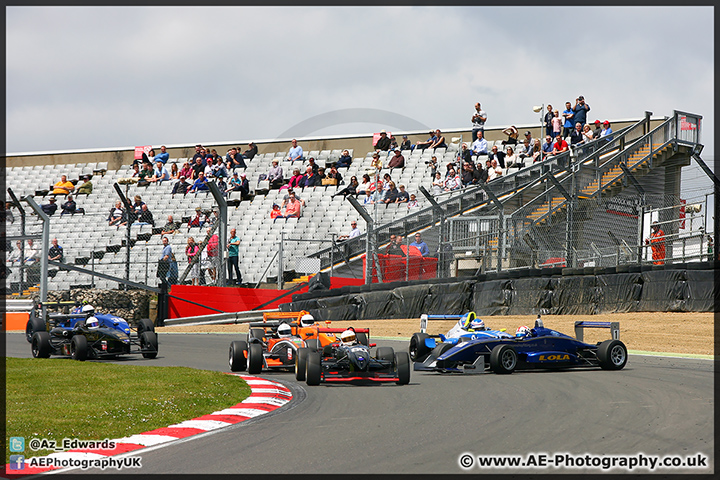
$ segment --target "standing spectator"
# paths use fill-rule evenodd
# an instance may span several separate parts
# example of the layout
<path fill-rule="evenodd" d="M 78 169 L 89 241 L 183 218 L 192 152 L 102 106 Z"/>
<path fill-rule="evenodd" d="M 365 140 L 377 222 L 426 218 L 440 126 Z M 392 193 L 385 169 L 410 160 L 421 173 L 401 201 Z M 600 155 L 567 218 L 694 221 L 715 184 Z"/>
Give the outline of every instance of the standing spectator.
<path fill-rule="evenodd" d="M 209 191 L 209 188 L 207 184 L 207 180 L 205 177 L 204 172 L 198 172 L 198 177 L 195 181 L 192 186 L 188 191 L 188 193 L 196 193 L 202 191 Z"/>
<path fill-rule="evenodd" d="M 217 272 L 217 268 L 219 264 L 219 239 L 218 235 L 212 233 L 212 228 L 208 228 L 207 233 L 210 237 L 208 241 L 206 249 L 209 266 L 208 267 L 208 271 L 213 283 L 216 283 Z"/>
<path fill-rule="evenodd" d="M 663 265 L 665 262 L 665 235 L 663 231 L 660 227 L 657 221 L 653 221 L 651 225 L 651 231 L 650 238 L 645 240 L 646 245 L 650 244 L 652 252 L 652 260 L 655 265 Z"/>
<path fill-rule="evenodd" d="M 46 215 L 51 216 L 55 213 L 57 209 L 56 199 L 55 197 L 51 197 L 49 198 L 49 202 L 50 203 L 41 205 L 41 209 Z"/>
<path fill-rule="evenodd" d="M 185 251 L 188 261 L 188 265 L 191 265 L 190 276 L 192 281 L 192 285 L 199 285 L 200 275 L 200 259 L 197 255 L 200 253 L 199 249 L 199 245 L 194 242 L 194 237 L 189 237 L 187 241 L 187 245 Z"/>
<path fill-rule="evenodd" d="M 267 176 L 271 189 L 278 189 L 282 186 L 284 181 L 283 174 L 283 169 L 279 165 L 277 160 L 272 160 L 272 166 L 269 170 Z"/>
<path fill-rule="evenodd" d="M 484 134 L 482 130 L 478 130 L 476 140 L 472 144 L 472 152 L 476 155 L 488 155 L 488 143 L 486 139 L 484 139 Z"/>
<path fill-rule="evenodd" d="M 590 111 L 590 105 L 586 104 L 583 96 L 581 95 L 576 99 L 576 103 L 573 109 L 574 114 L 573 121 L 581 124 L 581 129 L 587 122 L 587 112 Z"/>
<path fill-rule="evenodd" d="M 60 181 L 54 184 L 53 189 L 51 193 L 54 195 L 65 195 L 69 194 L 73 192 L 75 187 L 73 183 L 67 180 L 67 175 L 62 175 Z"/>
<path fill-rule="evenodd" d="M 238 286 L 242 281 L 242 277 L 239 268 L 239 250 L 240 240 L 236 235 L 236 229 L 232 228 L 230 231 L 230 238 L 227 244 L 228 254 L 228 284 L 230 285 L 234 283 Z M 236 273 L 237 280 L 233 283 L 233 269 Z"/>
<path fill-rule="evenodd" d="M 358 227 L 357 228 L 357 223 L 354 219 L 351 223 L 351 229 L 348 235 L 341 235 L 337 237 L 337 240 L 342 241 L 342 240 L 346 240 L 358 237 L 361 233 Z"/>
<path fill-rule="evenodd" d="M 553 123 L 554 113 L 552 105 L 547 105 L 547 111 L 544 116 L 544 120 L 546 131 L 546 135 L 552 136 L 553 128 Z"/>
<path fill-rule="evenodd" d="M 510 126 L 501 131 L 509 137 L 502 141 L 502 145 L 516 145 L 518 141 L 519 136 L 519 132 L 515 126 L 513 125 Z"/>
<path fill-rule="evenodd" d="M 409 140 L 407 135 L 403 135 L 403 140 L 400 145 L 400 149 L 403 150 L 412 150 L 412 146 L 410 140 Z"/>
<path fill-rule="evenodd" d="M 167 146 L 163 145 L 160 147 L 161 151 L 159 154 L 155 155 L 154 159 L 156 162 L 159 161 L 164 164 L 166 164 L 169 159 L 169 154 L 166 150 L 166 147 Z"/>
<path fill-rule="evenodd" d="M 48 260 L 59 262 L 64 262 L 64 254 L 63 247 L 58 244 L 57 238 L 52 238 L 52 245 L 49 250 L 48 255 Z"/>
<path fill-rule="evenodd" d="M 305 160 L 302 147 L 298 146 L 296 138 L 291 141 L 291 147 L 288 154 L 287 160 L 291 161 L 291 164 L 294 164 L 295 161 L 299 161 L 301 162 Z"/>
<path fill-rule="evenodd" d="M 180 175 L 179 179 L 173 186 L 171 194 L 173 195 L 177 194 L 181 194 L 185 195 L 191 186 L 186 180 L 186 175 Z"/>
<path fill-rule="evenodd" d="M 352 159 L 347 149 L 346 149 L 342 151 L 341 155 L 335 165 L 336 165 L 337 168 L 345 168 L 350 167 L 351 163 L 352 163 Z"/>
<path fill-rule="evenodd" d="M 472 122 L 472 141 L 474 142 L 478 137 L 478 132 L 484 132 L 484 125 L 487 119 L 486 112 L 481 109 L 481 105 L 479 102 L 475 104 L 475 111 L 472 116 L 471 120 Z"/>
<path fill-rule="evenodd" d="M 83 194 L 88 195 L 92 193 L 93 185 L 90 179 L 90 175 L 86 175 L 84 176 L 83 177 L 83 182 L 77 189 L 77 194 Z"/>
<path fill-rule="evenodd" d="M 445 137 L 441 134 L 441 132 L 438 128 L 435 132 L 435 140 L 427 147 L 430 148 L 434 148 L 432 149 L 441 148 L 446 148 L 447 146 L 445 141 Z"/>
<path fill-rule="evenodd" d="M 162 282 L 166 282 L 171 285 L 176 283 L 178 278 L 178 269 L 177 262 L 173 253 L 172 248 L 167 237 L 163 237 L 162 239 L 163 249 L 158 264 L 157 276 L 161 279 Z"/>
<path fill-rule="evenodd" d="M 247 149 L 242 153 L 242 157 L 247 160 L 249 161 L 253 159 L 254 157 L 258 152 L 258 148 L 255 144 L 255 143 L 251 141 L 248 145 L 248 149 Z"/>
<path fill-rule="evenodd" d="M 571 102 L 566 102 L 566 108 L 563 112 L 562 116 L 564 120 L 563 126 L 563 130 L 562 137 L 568 137 L 572 131 L 574 127 L 574 111 L 572 107 Z"/>
<path fill-rule="evenodd" d="M 554 113 L 553 111 L 554 116 L 552 120 L 552 137 L 553 139 L 561 134 L 562 127 L 563 123 L 563 119 L 559 117 L 559 111 L 554 109 Z"/>
<path fill-rule="evenodd" d="M 110 209 L 110 213 L 107 219 L 109 226 L 123 226 L 127 224 L 127 213 L 122 206 L 122 202 L 118 200 L 113 208 Z"/>
<path fill-rule="evenodd" d="M 78 208 L 76 203 L 72 195 L 68 195 L 66 201 L 61 206 L 62 210 L 61 212 L 61 216 L 65 214 L 69 214 L 74 215 L 74 213 L 80 213 L 85 214 L 84 208 Z"/>
<path fill-rule="evenodd" d="M 430 253 L 427 243 L 422 240 L 420 233 L 416 233 L 414 237 L 414 242 L 410 243 L 410 246 L 415 246 L 419 250 L 423 257 L 428 256 Z"/>
<path fill-rule="evenodd" d="M 384 129 L 380 131 L 380 137 L 374 146 L 376 150 L 384 151 L 388 151 L 391 145 L 391 141 L 388 137 L 386 132 Z"/>
<path fill-rule="evenodd" d="M 392 171 L 393 168 L 404 168 L 405 164 L 405 160 L 399 148 L 394 149 L 394 155 L 390 159 L 387 166 Z"/>

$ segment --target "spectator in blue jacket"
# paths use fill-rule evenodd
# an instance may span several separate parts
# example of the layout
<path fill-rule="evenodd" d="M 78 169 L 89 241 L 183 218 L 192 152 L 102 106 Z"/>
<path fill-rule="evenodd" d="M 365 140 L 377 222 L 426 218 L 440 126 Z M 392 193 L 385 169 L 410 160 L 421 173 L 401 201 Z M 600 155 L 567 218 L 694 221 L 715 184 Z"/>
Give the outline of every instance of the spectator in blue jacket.
<path fill-rule="evenodd" d="M 412 243 L 410 243 L 410 246 L 414 246 L 418 248 L 419 249 L 422 256 L 428 256 L 430 253 L 428 245 L 422 240 L 421 235 L 420 233 L 416 233 L 415 236 L 415 241 Z"/>
<path fill-rule="evenodd" d="M 166 150 L 166 146 L 163 145 L 160 147 L 162 152 L 156 155 L 155 154 L 154 161 L 159 161 L 163 163 L 164 165 L 169 159 L 169 154 Z"/>

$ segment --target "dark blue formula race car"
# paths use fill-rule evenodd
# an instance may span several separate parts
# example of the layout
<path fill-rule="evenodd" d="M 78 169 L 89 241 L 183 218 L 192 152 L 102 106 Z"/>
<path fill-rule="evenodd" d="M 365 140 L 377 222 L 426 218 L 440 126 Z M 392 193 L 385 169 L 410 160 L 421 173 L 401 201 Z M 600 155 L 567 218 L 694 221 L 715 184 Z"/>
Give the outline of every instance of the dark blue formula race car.
<path fill-rule="evenodd" d="M 482 373 L 490 371 L 500 374 L 512 374 L 515 370 L 528 369 L 553 369 L 583 367 L 599 367 L 608 370 L 619 370 L 624 368 L 628 358 L 627 349 L 619 339 L 619 328 L 617 322 L 575 322 L 576 338 L 544 327 L 539 316 L 533 328 L 511 338 L 499 338 L 467 339 L 454 345 L 441 344 L 422 360 L 414 363 L 414 370 L 427 371 L 469 373 Z M 612 339 L 592 345 L 582 342 L 582 328 L 611 328 Z"/>

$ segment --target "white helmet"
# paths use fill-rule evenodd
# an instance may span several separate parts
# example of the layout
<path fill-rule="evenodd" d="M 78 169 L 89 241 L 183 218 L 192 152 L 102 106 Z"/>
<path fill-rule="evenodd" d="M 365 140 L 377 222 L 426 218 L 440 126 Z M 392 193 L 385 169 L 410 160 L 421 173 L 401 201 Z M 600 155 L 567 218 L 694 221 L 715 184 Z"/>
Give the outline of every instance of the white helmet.
<path fill-rule="evenodd" d="M 517 337 L 521 337 L 526 336 L 530 333 L 530 328 L 527 326 L 521 326 L 517 328 L 515 336 Z"/>
<path fill-rule="evenodd" d="M 486 327 L 485 326 L 484 321 L 481 319 L 477 318 L 477 319 L 471 321 L 469 328 L 469 330 L 484 331 Z"/>
<path fill-rule="evenodd" d="M 315 321 L 314 317 L 310 314 L 306 314 L 301 317 L 300 321 L 300 325 L 303 327 L 307 327 L 312 325 L 316 322 Z"/>
<path fill-rule="evenodd" d="M 90 329 L 96 329 L 100 327 L 99 322 L 97 318 L 93 316 L 90 316 L 86 321 L 86 326 Z"/>
<path fill-rule="evenodd" d="M 93 306 L 88 304 L 88 305 L 83 306 L 81 312 L 84 313 L 88 313 L 93 314 L 95 310 Z"/>
<path fill-rule="evenodd" d="M 345 345 L 350 345 L 354 344 L 356 340 L 356 336 L 355 331 L 351 329 L 347 329 L 341 333 L 340 338 L 341 343 Z"/>
<path fill-rule="evenodd" d="M 286 323 L 282 323 L 277 329 L 277 333 L 280 338 L 286 338 L 291 336 L 292 334 L 292 330 L 290 326 Z"/>

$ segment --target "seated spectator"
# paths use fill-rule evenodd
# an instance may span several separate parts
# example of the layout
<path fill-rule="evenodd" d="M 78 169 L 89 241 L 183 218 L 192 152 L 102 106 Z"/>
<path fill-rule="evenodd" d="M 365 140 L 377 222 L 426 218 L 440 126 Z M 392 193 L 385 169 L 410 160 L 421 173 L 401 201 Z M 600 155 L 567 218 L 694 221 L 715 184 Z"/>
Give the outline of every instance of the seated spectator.
<path fill-rule="evenodd" d="M 390 181 L 388 184 L 388 188 L 384 191 L 384 194 L 382 198 L 382 202 L 386 205 L 391 203 L 395 203 L 399 192 L 394 182 Z"/>
<path fill-rule="evenodd" d="M 133 200 L 134 200 L 132 206 L 135 214 L 139 215 L 140 214 L 142 210 L 142 206 L 146 203 L 142 201 L 142 199 L 140 195 L 135 195 Z"/>
<path fill-rule="evenodd" d="M 204 159 L 204 155 L 202 158 L 198 157 L 194 159 L 194 164 L 192 164 L 192 168 L 193 172 L 192 176 L 188 178 L 195 180 L 198 178 L 200 173 L 204 173 L 205 168 Z"/>
<path fill-rule="evenodd" d="M 58 244 L 57 238 L 52 238 L 52 245 L 48 252 L 48 260 L 59 262 L 64 262 L 64 254 L 63 247 Z"/>
<path fill-rule="evenodd" d="M 455 171 L 452 167 L 448 170 L 448 174 L 446 176 L 443 189 L 446 192 L 456 190 L 462 187 L 462 182 L 460 177 Z"/>
<path fill-rule="evenodd" d="M 166 146 L 163 145 L 159 148 L 161 148 L 161 152 L 159 154 L 155 155 L 154 160 L 156 162 L 160 162 L 164 165 L 166 164 L 169 159 L 169 154 L 166 150 Z"/>
<path fill-rule="evenodd" d="M 423 151 L 435 142 L 436 139 L 435 132 L 431 130 L 429 133 L 430 137 L 424 142 L 417 142 L 414 148 L 418 148 Z"/>
<path fill-rule="evenodd" d="M 244 172 L 240 174 L 240 187 L 239 191 L 241 192 L 241 200 L 247 200 L 251 199 L 250 189 L 246 174 Z"/>
<path fill-rule="evenodd" d="M 153 176 L 147 180 L 151 182 L 156 182 L 160 185 L 163 181 L 167 181 L 171 179 L 171 176 L 164 163 L 160 161 L 156 161 L 155 168 L 153 172 Z"/>
<path fill-rule="evenodd" d="M 475 169 L 472 162 L 463 162 L 463 170 L 461 176 L 462 186 L 468 186 L 476 183 L 474 173 Z"/>
<path fill-rule="evenodd" d="M 49 217 L 53 216 L 57 210 L 57 199 L 54 198 L 56 197 L 49 197 L 51 198 L 47 201 L 50 203 L 46 203 L 42 205 L 40 205 L 40 209 Z"/>
<path fill-rule="evenodd" d="M 318 177 L 320 184 L 321 185 L 325 185 L 325 181 L 327 177 L 325 171 L 325 167 L 319 167 L 317 173 L 316 171 L 316 176 Z"/>
<path fill-rule="evenodd" d="M 603 128 L 601 132 L 601 138 L 604 138 L 607 142 L 611 142 L 613 138 L 611 134 L 612 134 L 612 130 L 609 121 L 608 122 L 607 120 L 603 122 Z"/>
<path fill-rule="evenodd" d="M 507 139 L 502 141 L 502 145 L 516 145 L 518 141 L 519 132 L 515 126 L 512 125 L 501 132 L 509 136 Z"/>
<path fill-rule="evenodd" d="M 219 156 L 217 160 L 213 160 L 212 176 L 217 179 L 222 179 L 228 177 L 228 171 L 225 165 Z"/>
<path fill-rule="evenodd" d="M 143 204 L 136 224 L 141 225 L 149 225 L 154 226 L 155 224 L 154 219 L 152 214 L 148 208 L 147 204 Z"/>
<path fill-rule="evenodd" d="M 300 182 L 304 176 L 300 172 L 299 168 L 293 168 L 293 174 L 289 180 L 287 184 L 280 188 L 280 190 L 285 189 L 296 188 L 300 188 Z"/>
<path fill-rule="evenodd" d="M 439 195 L 444 191 L 445 183 L 439 171 L 437 171 L 435 175 L 435 177 L 432 182 L 432 186 L 433 194 L 435 196 Z"/>
<path fill-rule="evenodd" d="M 147 154 L 143 153 L 142 159 L 144 163 L 145 162 L 150 163 L 151 165 L 154 160 L 155 154 L 155 150 L 151 148 Z"/>
<path fill-rule="evenodd" d="M 83 183 L 78 187 L 77 188 L 77 194 L 83 194 L 88 195 L 92 192 L 93 186 L 89 175 L 84 175 L 83 178 Z"/>
<path fill-rule="evenodd" d="M 533 144 L 530 142 L 534 140 L 528 140 L 527 138 L 523 140 L 523 144 L 517 148 L 516 156 L 520 159 L 523 160 L 528 157 L 532 155 Z M 507 158 L 506 161 L 507 164 Z"/>
<path fill-rule="evenodd" d="M 140 163 L 134 163 L 132 166 L 133 172 L 131 176 L 131 178 L 138 179 L 140 178 L 140 172 L 141 168 L 142 168 Z"/>
<path fill-rule="evenodd" d="M 270 213 L 270 218 L 272 219 L 276 219 L 276 218 L 281 216 L 282 212 L 279 205 L 275 203 L 273 203 L 271 212 Z"/>
<path fill-rule="evenodd" d="M 185 195 L 191 186 L 191 184 L 186 181 L 185 175 L 180 175 L 179 179 L 173 186 L 172 195 L 177 194 L 181 194 Z"/>
<path fill-rule="evenodd" d="M 368 190 L 367 190 L 365 194 L 365 198 L 363 200 L 363 205 L 368 206 L 368 205 L 372 205 L 374 204 L 376 199 L 379 198 L 379 194 L 378 196 L 375 192 Z"/>
<path fill-rule="evenodd" d="M 491 160 L 496 160 L 499 166 L 503 168 L 505 167 L 505 153 L 501 151 L 498 151 L 498 147 L 497 146 L 493 146 L 489 155 L 488 156 L 488 160 L 493 161 Z"/>
<path fill-rule="evenodd" d="M 186 161 L 183 165 L 178 174 L 178 179 L 182 176 L 183 176 L 187 179 L 192 178 L 193 172 L 193 171 L 192 167 L 190 163 Z"/>
<path fill-rule="evenodd" d="M 472 147 L 472 152 L 477 155 L 488 155 L 488 144 L 486 139 L 484 139 L 483 132 L 482 130 L 478 130 L 477 139 L 473 142 Z"/>
<path fill-rule="evenodd" d="M 596 119 L 594 123 L 595 129 L 593 132 L 593 139 L 596 139 L 601 137 L 602 131 L 602 124 L 599 119 Z"/>
<path fill-rule="evenodd" d="M 483 167 L 482 162 L 478 161 L 474 168 L 473 175 L 473 181 L 475 184 L 486 183 L 488 174 L 487 170 Z"/>
<path fill-rule="evenodd" d="M 409 201 L 410 197 L 403 184 L 400 184 L 398 188 L 399 188 L 399 192 L 397 194 L 396 198 L 395 203 L 405 203 Z"/>
<path fill-rule="evenodd" d="M 408 209 L 415 208 L 420 208 L 420 205 L 416 198 L 416 194 L 410 194 L 410 198 L 407 205 Z"/>
<path fill-rule="evenodd" d="M 403 150 L 413 150 L 410 140 L 409 140 L 407 135 L 403 135 L 403 140 L 400 145 L 400 149 Z"/>
<path fill-rule="evenodd" d="M 370 190 L 370 187 L 372 183 L 368 174 L 363 174 L 362 180 L 359 184 L 357 188 L 357 195 L 363 195 Z"/>
<path fill-rule="evenodd" d="M 289 188 L 286 195 L 284 195 L 283 200 L 281 204 L 281 208 L 283 208 L 287 206 L 290 196 L 291 193 L 295 195 L 296 200 L 300 202 L 301 206 L 303 207 L 305 206 L 305 202 L 297 193 L 293 188 Z"/>
<path fill-rule="evenodd" d="M 394 149 L 394 155 L 390 157 L 387 167 L 392 171 L 393 168 L 404 168 L 405 164 L 405 160 L 399 148 Z"/>
<path fill-rule="evenodd" d="M 73 215 L 76 213 L 80 213 L 85 214 L 85 210 L 82 208 L 78 208 L 76 203 L 72 195 L 68 195 L 66 201 L 61 206 L 62 210 L 61 212 L 61 216 L 65 214 L 69 214 Z"/>
<path fill-rule="evenodd" d="M 289 150 L 287 158 L 293 165 L 297 161 L 302 162 L 305 160 L 302 147 L 298 146 L 296 138 L 291 141 L 291 147 Z"/>
<path fill-rule="evenodd" d="M 446 148 L 447 146 L 445 142 L 445 138 L 441 133 L 441 132 L 438 128 L 435 132 L 435 137 L 433 141 L 427 148 L 434 148 L 432 149 L 441 148 Z"/>
<path fill-rule="evenodd" d="M 580 122 L 576 122 L 574 128 L 570 134 L 571 145 L 574 146 L 579 145 L 583 143 L 585 139 L 585 137 L 582 132 L 582 125 Z"/>
<path fill-rule="evenodd" d="M 226 193 L 228 193 L 234 191 L 241 191 L 241 187 L 242 183 L 237 172 L 233 172 L 231 179 L 230 177 L 228 188 L 226 189 Z"/>
<path fill-rule="evenodd" d="M 553 149 L 551 153 L 553 155 L 557 155 L 564 152 L 568 151 L 569 148 L 567 142 L 561 137 L 563 136 L 558 135 L 555 140 L 556 140 L 553 146 Z"/>
<path fill-rule="evenodd" d="M 381 151 L 388 151 L 391 145 L 391 141 L 384 129 L 380 131 L 380 137 L 374 146 L 375 149 Z"/>
<path fill-rule="evenodd" d="M 192 228 L 197 227 L 201 229 L 208 219 L 207 215 L 204 215 L 201 207 L 196 207 L 195 211 L 195 215 L 188 223 L 188 232 Z"/>
<path fill-rule="evenodd" d="M 355 238 L 361 235 L 361 233 L 358 227 L 357 226 L 357 222 L 353 220 L 351 223 L 351 228 L 350 232 L 346 235 L 338 235 L 337 240 L 341 241 L 350 239 Z"/>
<path fill-rule="evenodd" d="M 391 151 L 399 148 L 396 138 L 391 133 L 390 138 L 390 148 L 389 150 Z"/>
<path fill-rule="evenodd" d="M 268 172 L 267 177 L 271 189 L 278 189 L 282 186 L 284 181 L 283 174 L 283 169 L 279 165 L 277 160 L 273 160 L 272 165 Z"/>
<path fill-rule="evenodd" d="M 178 180 L 179 178 L 179 170 L 176 162 L 173 162 L 170 166 L 170 170 L 169 172 L 171 181 L 172 180 Z"/>
<path fill-rule="evenodd" d="M 326 175 L 326 179 L 322 182 L 324 186 L 325 185 L 334 185 L 338 186 L 344 184 L 342 175 L 338 171 L 336 166 L 332 165 L 329 172 Z"/>
<path fill-rule="evenodd" d="M 401 249 L 402 243 L 402 236 L 400 235 L 395 236 L 391 234 L 390 242 L 386 248 L 386 255 L 394 255 L 405 256 L 405 252 Z"/>
<path fill-rule="evenodd" d="M 287 204 L 286 209 L 283 215 L 276 217 L 279 218 L 299 218 L 301 214 L 301 204 L 296 198 L 294 192 L 290 192 Z"/>
<path fill-rule="evenodd" d="M 208 157 L 210 158 L 206 158 L 205 166 L 203 170 L 206 179 L 210 179 L 214 177 L 214 171 L 215 167 L 214 165 L 214 161 L 212 157 Z"/>
<path fill-rule="evenodd" d="M 543 160 L 544 154 L 539 139 L 534 139 L 534 143 L 531 156 L 533 163 L 540 162 Z"/>
<path fill-rule="evenodd" d="M 347 150 L 343 150 L 341 155 L 335 165 L 339 168 L 343 168 L 350 167 L 352 160 L 348 150 L 346 149 Z"/>
<path fill-rule="evenodd" d="M 584 143 L 588 143 L 593 140 L 594 136 L 593 132 L 591 129 L 590 124 L 584 124 L 583 129 Z"/>
<path fill-rule="evenodd" d="M 253 159 L 255 155 L 257 155 L 258 151 L 258 147 L 251 141 L 248 145 L 248 149 L 245 150 L 242 154 L 242 158 L 243 158 L 249 161 Z"/>
<path fill-rule="evenodd" d="M 518 156 L 514 152 L 512 146 L 507 146 L 506 150 L 505 163 L 505 168 L 516 168 L 524 166 L 524 165 Z"/>
<path fill-rule="evenodd" d="M 349 185 L 342 189 L 331 195 L 331 199 L 338 195 L 343 195 L 343 198 L 345 198 L 349 195 L 357 196 L 358 192 L 359 184 L 356 176 L 352 176 Z M 369 176 L 368 179 L 369 182 Z"/>
<path fill-rule="evenodd" d="M 307 166 L 305 174 L 299 182 L 299 187 L 304 189 L 306 187 L 314 187 L 320 185 L 320 180 L 318 176 L 314 172 L 311 166 Z"/>
<path fill-rule="evenodd" d="M 123 207 L 121 201 L 117 201 L 114 207 L 110 208 L 110 213 L 107 219 L 109 226 L 123 226 L 127 224 L 127 213 Z"/>
<path fill-rule="evenodd" d="M 488 170 L 488 177 L 487 181 L 489 182 L 501 176 L 502 176 L 503 172 L 502 168 L 498 164 L 497 160 L 493 160 L 489 161 L 490 163 Z"/>
<path fill-rule="evenodd" d="M 304 167 L 311 167 L 314 173 L 317 174 L 319 170 L 320 166 L 316 163 L 316 161 L 314 157 L 310 157 L 307 162 L 308 162 L 306 166 Z"/>
<path fill-rule="evenodd" d="M 167 223 L 162 227 L 161 235 L 165 235 L 174 234 L 179 230 L 179 223 L 175 222 L 172 215 L 168 215 L 167 219 Z"/>
<path fill-rule="evenodd" d="M 192 186 L 188 191 L 188 193 L 196 193 L 202 191 L 208 191 L 209 189 L 205 176 L 203 171 L 198 173 L 198 177 L 195 181 Z"/>
<path fill-rule="evenodd" d="M 73 183 L 67 180 L 67 176 L 62 174 L 61 180 L 54 185 L 51 193 L 54 195 L 65 195 L 69 194 L 73 192 L 75 188 Z"/>
<path fill-rule="evenodd" d="M 382 168 L 382 160 L 381 160 L 378 152 L 374 152 L 372 156 L 371 167 L 381 171 Z"/>
<path fill-rule="evenodd" d="M 543 142 L 542 146 L 542 150 L 545 155 L 551 154 L 553 150 L 553 140 L 552 136 L 548 135 L 545 138 L 545 142 Z"/>

